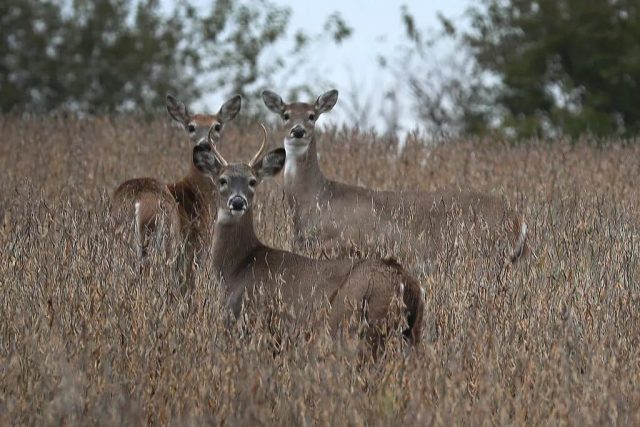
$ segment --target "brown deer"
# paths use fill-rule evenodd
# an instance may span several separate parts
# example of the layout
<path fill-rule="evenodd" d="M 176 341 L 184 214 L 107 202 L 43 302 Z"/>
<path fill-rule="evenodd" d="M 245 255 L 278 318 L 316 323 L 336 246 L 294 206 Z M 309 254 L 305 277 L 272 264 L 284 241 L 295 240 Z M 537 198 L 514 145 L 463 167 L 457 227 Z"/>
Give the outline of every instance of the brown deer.
<path fill-rule="evenodd" d="M 194 165 L 213 179 L 217 188 L 217 218 L 214 228 L 212 248 L 212 268 L 221 278 L 227 298 L 227 304 L 235 316 L 239 316 L 244 296 L 259 291 L 269 296 L 279 295 L 284 303 L 293 308 L 297 314 L 304 315 L 305 301 L 324 296 L 328 297 L 331 307 L 329 318 L 330 328 L 334 335 L 345 319 L 354 314 L 354 305 L 358 307 L 355 313 L 363 316 L 369 325 L 379 325 L 388 318 L 394 296 L 401 298 L 405 306 L 405 314 L 408 327 L 403 333 L 408 340 L 414 343 L 419 340 L 424 309 L 420 285 L 393 260 L 316 260 L 266 246 L 256 236 L 253 221 L 253 199 L 258 185 L 264 178 L 276 175 L 285 166 L 285 150 L 280 148 L 267 153 L 267 133 L 263 125 L 264 137 L 258 153 L 247 163 L 228 163 L 220 154 L 214 144 L 207 145 L 199 144 L 194 148 L 193 159 Z M 376 344 L 381 336 L 380 328 L 372 327 L 366 335 Z"/>
<path fill-rule="evenodd" d="M 129 180 L 123 183 L 115 190 L 112 201 L 117 220 L 121 222 L 133 218 L 135 224 L 136 238 L 140 257 L 142 262 L 146 261 L 150 246 L 159 246 L 170 252 L 177 250 L 181 259 L 179 268 L 183 286 L 190 284 L 193 264 L 200 262 L 202 249 L 208 246 L 215 216 L 215 188 L 208 176 L 204 175 L 190 163 L 188 175 L 174 183 L 163 183 L 153 178 L 138 178 Z M 171 117 L 183 126 L 192 144 L 198 145 L 219 143 L 225 124 L 234 119 L 241 109 L 241 97 L 237 95 L 227 100 L 216 114 L 192 114 L 183 103 L 168 94 L 167 99 L 167 110 Z"/>
<path fill-rule="evenodd" d="M 294 216 L 294 247 L 300 251 L 318 242 L 323 249 L 344 254 L 362 251 L 375 253 L 382 242 L 407 242 L 413 250 L 434 261 L 446 243 L 444 234 L 451 225 L 466 219 L 467 228 L 488 229 L 492 247 L 496 246 L 500 239 L 508 247 L 502 248 L 499 262 L 504 267 L 516 261 L 524 253 L 527 236 L 527 225 L 522 216 L 511 210 L 501 198 L 481 193 L 465 191 L 460 192 L 378 191 L 327 179 L 321 170 L 317 154 L 315 126 L 320 115 L 330 111 L 338 100 L 338 90 L 331 90 L 318 97 L 315 103 L 294 102 L 286 103 L 275 92 L 263 91 L 262 96 L 265 105 L 282 119 L 287 132 L 284 141 L 286 160 L 284 171 L 284 191 Z"/>

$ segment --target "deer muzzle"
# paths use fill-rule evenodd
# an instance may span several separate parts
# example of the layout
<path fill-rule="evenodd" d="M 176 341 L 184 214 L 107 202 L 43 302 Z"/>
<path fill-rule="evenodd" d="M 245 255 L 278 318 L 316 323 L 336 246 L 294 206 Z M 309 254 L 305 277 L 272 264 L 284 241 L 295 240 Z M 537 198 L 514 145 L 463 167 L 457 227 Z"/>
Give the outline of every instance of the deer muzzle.
<path fill-rule="evenodd" d="M 298 138 L 296 139 L 302 138 L 306 135 L 306 131 L 304 127 L 300 125 L 296 125 L 291 129 L 290 134 L 293 138 Z"/>
<path fill-rule="evenodd" d="M 247 210 L 248 204 L 247 200 L 244 196 L 238 195 L 233 195 L 228 201 L 228 207 L 233 215 L 242 214 Z"/>

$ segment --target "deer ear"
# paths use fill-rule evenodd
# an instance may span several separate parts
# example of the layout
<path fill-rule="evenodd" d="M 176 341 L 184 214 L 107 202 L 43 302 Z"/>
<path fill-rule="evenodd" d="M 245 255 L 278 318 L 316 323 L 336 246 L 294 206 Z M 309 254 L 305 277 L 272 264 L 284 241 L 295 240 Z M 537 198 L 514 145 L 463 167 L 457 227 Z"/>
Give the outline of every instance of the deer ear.
<path fill-rule="evenodd" d="M 280 115 L 284 112 L 285 106 L 284 102 L 280 96 L 274 92 L 268 90 L 262 91 L 262 98 L 264 103 L 268 109 Z"/>
<path fill-rule="evenodd" d="M 221 107 L 217 115 L 219 120 L 222 122 L 227 122 L 232 120 L 236 117 L 239 112 L 241 108 L 242 99 L 240 95 L 235 95 L 224 103 Z"/>
<path fill-rule="evenodd" d="M 286 157 L 286 152 L 284 148 L 277 148 L 267 153 L 254 167 L 254 169 L 260 179 L 267 177 L 271 177 L 277 175 L 281 170 L 284 166 Z"/>
<path fill-rule="evenodd" d="M 193 162 L 195 167 L 201 172 L 212 177 L 216 177 L 219 173 L 222 167 L 221 163 L 212 151 L 209 143 L 198 143 L 193 150 Z"/>
<path fill-rule="evenodd" d="M 314 107 L 317 114 L 321 114 L 330 111 L 335 105 L 338 99 L 338 91 L 335 89 L 333 89 L 319 96 L 316 101 Z"/>
<path fill-rule="evenodd" d="M 178 100 L 170 94 L 167 94 L 166 99 L 166 107 L 168 112 L 173 119 L 178 122 L 184 125 L 188 123 L 190 119 L 190 115 L 188 110 L 184 103 Z"/>

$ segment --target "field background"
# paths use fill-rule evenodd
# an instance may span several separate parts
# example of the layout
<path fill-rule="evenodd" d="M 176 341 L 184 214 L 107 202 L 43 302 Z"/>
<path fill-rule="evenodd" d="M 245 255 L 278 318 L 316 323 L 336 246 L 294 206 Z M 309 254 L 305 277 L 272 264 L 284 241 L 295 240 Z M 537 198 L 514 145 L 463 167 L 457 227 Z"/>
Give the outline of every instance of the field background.
<path fill-rule="evenodd" d="M 62 117 L 27 119 L 0 117 L 0 248 L 0 423 L 50 425 L 103 424 L 310 424 L 355 425 L 444 424 L 640 424 L 640 244 L 639 221 L 640 144 L 611 141 L 530 141 L 515 146 L 490 140 L 463 140 L 432 147 L 411 136 L 401 152 L 393 141 L 345 129 L 328 129 L 320 138 L 321 163 L 328 176 L 381 189 L 404 188 L 431 190 L 460 187 L 503 194 L 528 215 L 533 253 L 512 271 L 505 287 L 483 279 L 472 254 L 439 261 L 435 275 L 423 276 L 419 255 L 401 261 L 419 276 L 427 294 L 423 342 L 413 350 L 391 345 L 379 362 L 356 363 L 352 347 L 334 344 L 319 335 L 307 343 L 302 332 L 279 331 L 289 337 L 274 356 L 274 339 L 258 315 L 251 333 L 240 336 L 225 329 L 216 286 L 205 266 L 198 276 L 194 294 L 178 298 L 161 265 L 144 278 L 137 275 L 133 248 L 114 239 L 107 215 L 109 193 L 123 180 L 144 175 L 173 181 L 187 172 L 192 150 L 184 135 L 164 118 L 150 122 L 125 116 L 80 120 Z M 290 226 L 278 179 L 261 185 L 257 227 L 265 243 L 290 248 Z M 229 160 L 247 160 L 258 147 L 259 133 L 255 125 L 244 134 L 229 128 L 220 150 Z"/>

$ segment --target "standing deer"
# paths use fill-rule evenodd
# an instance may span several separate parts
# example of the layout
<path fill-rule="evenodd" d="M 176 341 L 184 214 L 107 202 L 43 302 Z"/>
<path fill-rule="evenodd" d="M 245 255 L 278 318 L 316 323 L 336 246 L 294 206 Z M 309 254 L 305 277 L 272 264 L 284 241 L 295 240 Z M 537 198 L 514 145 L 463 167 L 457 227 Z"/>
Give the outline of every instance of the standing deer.
<path fill-rule="evenodd" d="M 420 287 L 417 282 L 393 260 L 316 260 L 266 246 L 256 237 L 253 222 L 253 198 L 258 185 L 264 178 L 276 175 L 285 166 L 285 152 L 281 147 L 266 154 L 267 142 L 267 132 L 263 125 L 264 136 L 259 150 L 249 163 L 228 163 L 217 150 L 216 146 L 199 144 L 194 148 L 193 159 L 195 167 L 212 178 L 217 188 L 217 218 L 214 229 L 212 248 L 212 268 L 221 278 L 227 298 L 227 305 L 237 318 L 240 313 L 244 294 L 252 295 L 257 290 L 270 296 L 281 295 L 282 301 L 295 309 L 296 314 L 304 315 L 305 299 L 327 296 L 331 305 L 329 320 L 331 332 L 335 334 L 339 325 L 353 313 L 352 304 L 356 305 L 369 325 L 378 325 L 387 319 L 394 296 L 401 296 L 406 309 L 405 314 L 408 327 L 403 333 L 411 343 L 419 340 L 424 307 Z M 369 339 L 376 343 L 381 336 L 379 328 L 371 327 L 368 333 Z"/>
<path fill-rule="evenodd" d="M 156 242 L 167 241 L 164 245 L 166 250 L 178 250 L 181 259 L 179 267 L 183 289 L 190 284 L 193 264 L 199 262 L 203 248 L 208 246 L 215 216 L 215 188 L 208 177 L 204 175 L 191 163 L 187 175 L 177 182 L 166 184 L 152 178 L 138 178 L 129 180 L 123 183 L 115 190 L 112 202 L 119 222 L 133 217 L 135 224 L 136 238 L 140 257 L 142 262 L 146 261 L 150 246 Z M 241 97 L 237 95 L 226 101 L 216 114 L 192 114 L 183 103 L 168 94 L 167 99 L 167 110 L 171 117 L 183 126 L 192 144 L 198 145 L 219 143 L 225 124 L 234 119 L 241 109 Z"/>
<path fill-rule="evenodd" d="M 263 91 L 262 97 L 266 107 L 282 119 L 287 132 L 284 141 L 286 156 L 284 179 L 284 191 L 294 216 L 294 245 L 299 251 L 317 242 L 325 249 L 343 254 L 362 250 L 375 252 L 382 242 L 409 242 L 412 248 L 432 260 L 437 257 L 445 243 L 444 232 L 459 219 L 467 220 L 468 226 L 488 227 L 493 245 L 497 244 L 500 237 L 506 237 L 507 248 L 502 250 L 500 262 L 505 267 L 514 262 L 524 254 L 527 235 L 527 225 L 522 216 L 510 209 L 501 198 L 474 192 L 454 192 L 378 191 L 327 179 L 319 167 L 316 143 L 315 126 L 320 115 L 330 111 L 338 100 L 338 90 L 331 90 L 318 97 L 314 104 L 299 102 L 285 103 L 279 95 L 270 91 Z"/>

